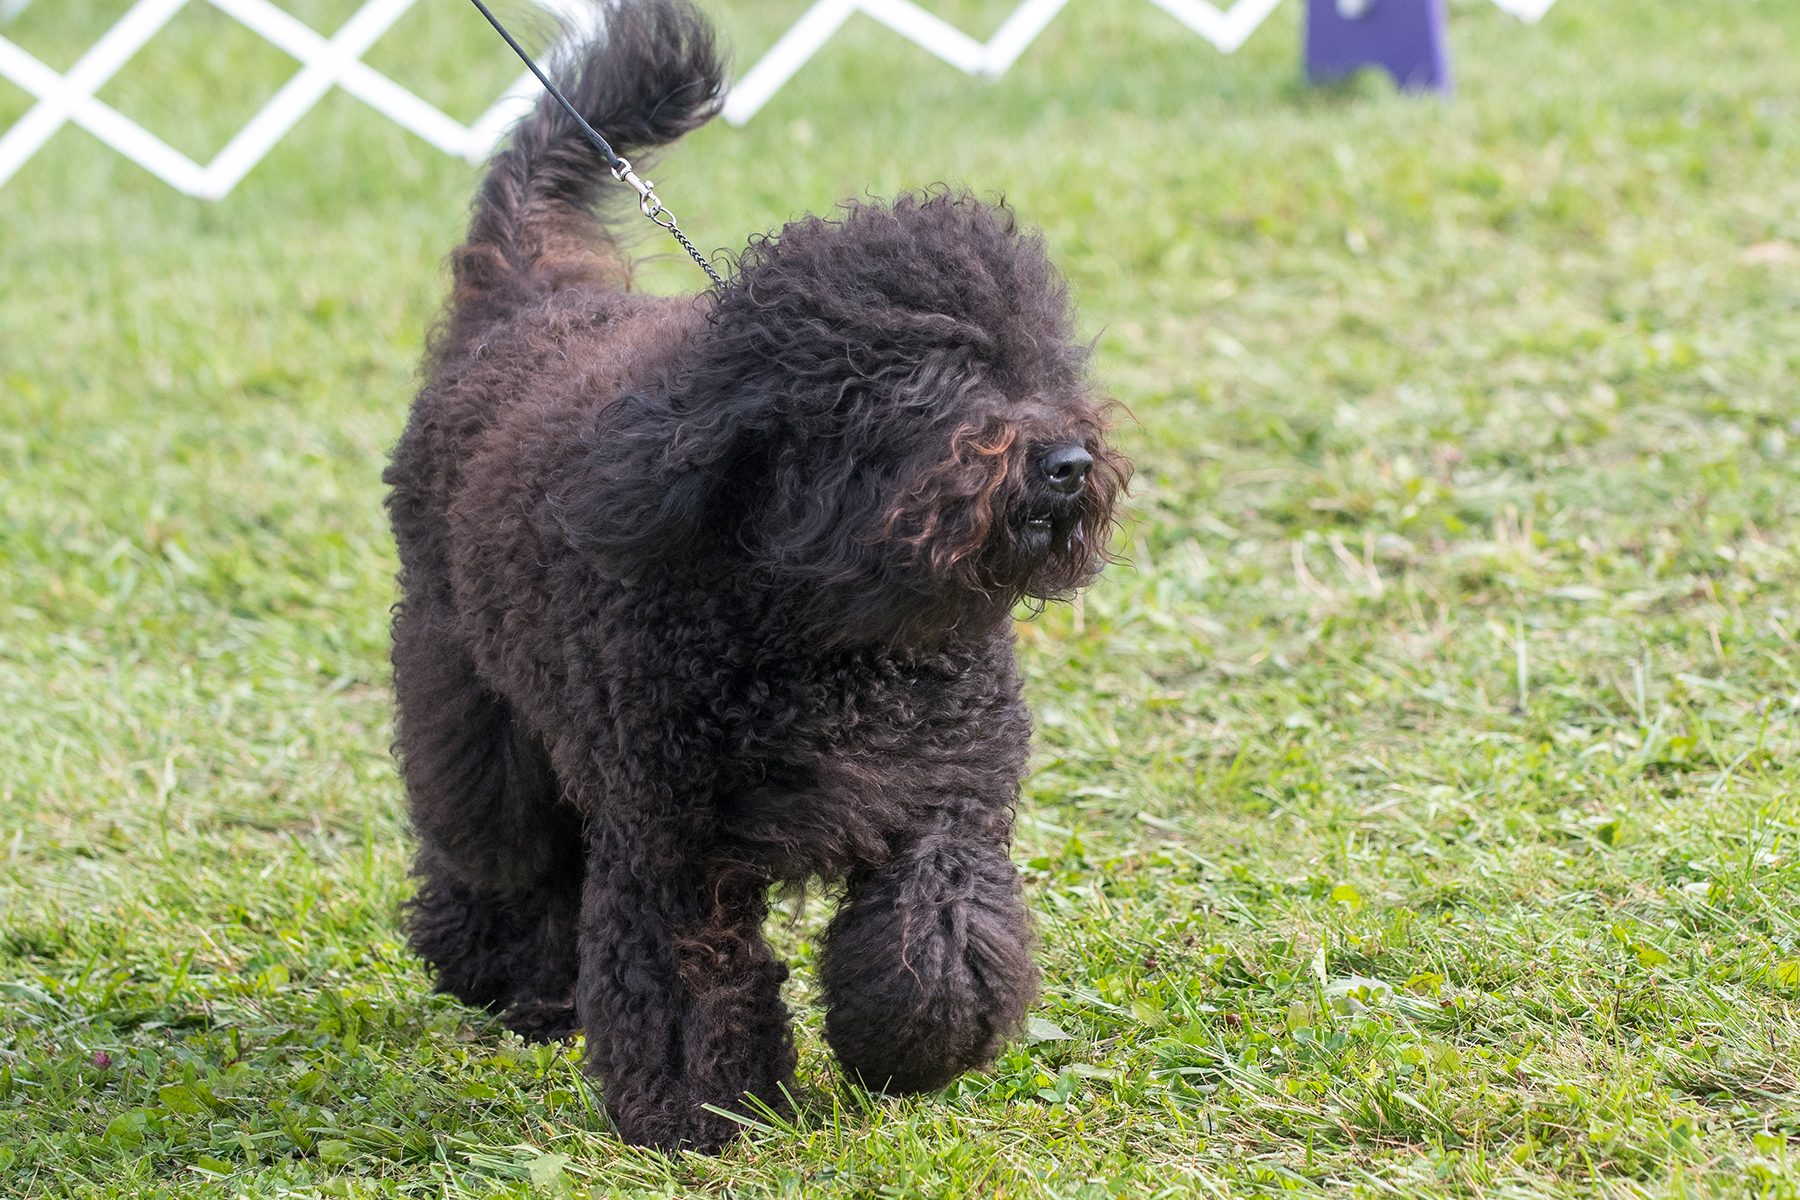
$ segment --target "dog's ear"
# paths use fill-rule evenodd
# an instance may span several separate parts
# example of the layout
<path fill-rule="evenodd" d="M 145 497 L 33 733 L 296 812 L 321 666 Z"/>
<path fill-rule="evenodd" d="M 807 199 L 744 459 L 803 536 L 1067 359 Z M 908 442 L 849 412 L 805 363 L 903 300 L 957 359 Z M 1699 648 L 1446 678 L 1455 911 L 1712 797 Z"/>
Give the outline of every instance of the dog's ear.
<path fill-rule="evenodd" d="M 582 436 L 579 460 L 568 465 L 553 501 L 566 536 L 579 549 L 608 558 L 625 568 L 694 561 L 712 552 L 735 532 L 742 517 L 744 407 L 724 396 L 696 397 L 689 390 L 657 390 L 628 393 Z"/>

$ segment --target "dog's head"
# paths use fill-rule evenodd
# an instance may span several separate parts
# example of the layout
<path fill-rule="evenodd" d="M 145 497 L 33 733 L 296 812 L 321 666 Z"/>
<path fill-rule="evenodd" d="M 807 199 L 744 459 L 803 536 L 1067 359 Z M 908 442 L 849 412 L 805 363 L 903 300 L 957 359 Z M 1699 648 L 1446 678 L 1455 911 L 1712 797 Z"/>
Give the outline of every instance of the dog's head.
<path fill-rule="evenodd" d="M 831 641 L 931 642 L 1006 615 L 1017 602 L 1064 598 L 1093 578 L 1105 561 L 1115 505 L 1129 466 L 1106 442 L 1108 407 L 1093 396 L 1085 377 L 1086 347 L 1075 341 L 1066 292 L 1037 239 L 1019 234 L 1008 210 L 950 193 L 850 206 L 840 220 L 807 219 L 749 247 L 735 280 L 718 298 L 695 357 L 671 379 L 654 517 L 618 531 L 650 556 L 721 561 L 763 577 Z"/>

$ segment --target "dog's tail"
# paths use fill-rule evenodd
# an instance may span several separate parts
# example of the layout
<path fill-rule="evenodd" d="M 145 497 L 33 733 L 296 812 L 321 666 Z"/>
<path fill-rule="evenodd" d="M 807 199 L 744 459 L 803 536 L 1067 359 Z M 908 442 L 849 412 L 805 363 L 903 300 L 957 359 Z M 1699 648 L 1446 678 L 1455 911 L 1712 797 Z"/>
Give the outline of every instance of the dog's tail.
<path fill-rule="evenodd" d="M 625 283 L 626 259 L 593 211 L 605 188 L 614 188 L 628 201 L 634 193 L 611 178 L 609 169 L 573 119 L 546 93 L 493 159 L 475 202 L 468 239 L 455 255 L 456 307 L 474 299 L 501 300 L 583 283 Z M 596 34 L 551 63 L 550 74 L 582 117 L 626 157 L 672 141 L 709 120 L 721 107 L 726 69 L 709 23 L 688 0 L 597 0 L 594 11 Z"/>

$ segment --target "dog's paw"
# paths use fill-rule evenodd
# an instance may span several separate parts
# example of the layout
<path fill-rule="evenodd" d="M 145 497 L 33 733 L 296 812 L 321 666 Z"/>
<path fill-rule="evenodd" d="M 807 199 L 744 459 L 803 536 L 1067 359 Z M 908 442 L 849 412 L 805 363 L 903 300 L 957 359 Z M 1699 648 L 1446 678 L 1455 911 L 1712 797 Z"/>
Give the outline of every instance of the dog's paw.
<path fill-rule="evenodd" d="M 569 1039 L 582 1030 L 573 1001 L 530 1000 L 515 1004 L 506 1011 L 502 1019 L 506 1027 L 530 1042 L 556 1042 Z"/>
<path fill-rule="evenodd" d="M 827 1003 L 825 1035 L 841 1064 L 868 1088 L 893 1093 L 932 1091 L 944 1086 L 964 1071 L 986 1065 L 1020 1024 L 1036 988 L 1037 973 L 1030 955 L 1030 927 L 1014 867 L 997 852 L 923 847 L 895 861 L 842 906 L 828 933 L 821 972 Z"/>
<path fill-rule="evenodd" d="M 620 1135 L 625 1142 L 671 1154 L 683 1151 L 712 1155 L 720 1154 L 743 1132 L 744 1126 L 740 1121 L 699 1106 L 676 1113 L 615 1114 Z"/>

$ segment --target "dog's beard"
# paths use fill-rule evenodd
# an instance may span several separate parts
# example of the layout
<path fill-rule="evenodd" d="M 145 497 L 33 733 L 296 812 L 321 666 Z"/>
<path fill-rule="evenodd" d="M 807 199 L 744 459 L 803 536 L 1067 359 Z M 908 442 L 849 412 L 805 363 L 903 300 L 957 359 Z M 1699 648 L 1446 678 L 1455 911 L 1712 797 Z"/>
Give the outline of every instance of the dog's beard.
<path fill-rule="evenodd" d="M 954 512 L 940 516 L 935 526 L 940 539 L 923 543 L 899 540 L 888 547 L 902 565 L 895 575 L 909 579 L 908 591 L 923 598 L 908 625 L 913 635 L 926 639 L 1006 619 L 1022 603 L 1039 610 L 1049 602 L 1068 599 L 1096 577 L 1110 559 L 1107 547 L 1117 480 L 1109 476 L 1088 493 L 1074 498 L 1035 493 L 1025 488 L 991 490 L 992 510 L 978 517 Z M 986 537 L 973 545 L 956 541 L 954 530 L 978 525 Z"/>
<path fill-rule="evenodd" d="M 1013 554 L 1028 573 L 1034 572 L 1055 558 L 1069 555 L 1074 548 L 1073 540 L 1083 535 L 1080 526 L 1086 516 L 1080 503 L 1061 500 L 1043 499 L 1023 506 L 1012 521 Z"/>
<path fill-rule="evenodd" d="M 965 636 L 982 636 L 1006 621 L 1021 602 L 1039 607 L 1052 600 L 1065 599 L 1093 578 L 1105 561 L 1090 532 L 1102 522 L 1097 513 L 1073 510 L 1039 514 L 1025 509 L 1000 514 L 987 542 L 967 556 L 933 555 L 934 546 L 878 533 L 838 545 L 843 557 L 791 562 L 769 583 L 788 596 L 806 595 L 809 625 L 820 640 L 845 646 L 877 644 L 894 648 L 935 649 Z"/>
<path fill-rule="evenodd" d="M 1067 598 L 1092 581 L 1109 559 L 1105 540 L 1111 521 L 1109 506 L 1098 500 L 1091 503 L 1042 501 L 1022 507 L 1009 523 L 1007 544 L 995 551 L 997 581 L 1011 593 L 1014 602 L 1027 601 L 1037 604 Z"/>
<path fill-rule="evenodd" d="M 1125 461 L 1103 443 L 1099 425 L 1078 420 L 1062 428 L 1037 430 L 999 422 L 959 427 L 942 453 L 896 463 L 889 471 L 819 471 L 816 459 L 774 464 L 771 477 L 796 481 L 776 489 L 779 503 L 747 505 L 741 543 L 772 591 L 806 598 L 807 626 L 816 638 L 842 645 L 938 646 L 964 635 L 982 635 L 1008 620 L 1021 602 L 1036 607 L 1069 597 L 1092 580 L 1106 563 L 1114 502 L 1125 481 Z M 1058 493 L 1041 477 L 1042 446 L 1072 441 L 1087 446 L 1094 460 L 1084 489 L 1074 496 Z M 881 455 L 869 451 L 861 462 L 880 461 Z"/>
<path fill-rule="evenodd" d="M 1091 582 L 1110 559 L 1108 543 L 1113 526 L 1113 505 L 1124 482 L 1123 461 L 1096 437 L 1087 442 L 1094 461 L 1087 485 L 1073 497 L 1022 482 L 1031 459 L 1025 455 L 1008 469 L 1005 482 L 994 494 L 1003 508 L 979 557 L 989 584 L 1008 594 L 1011 604 L 1026 600 L 1036 605 L 1067 598 Z"/>

